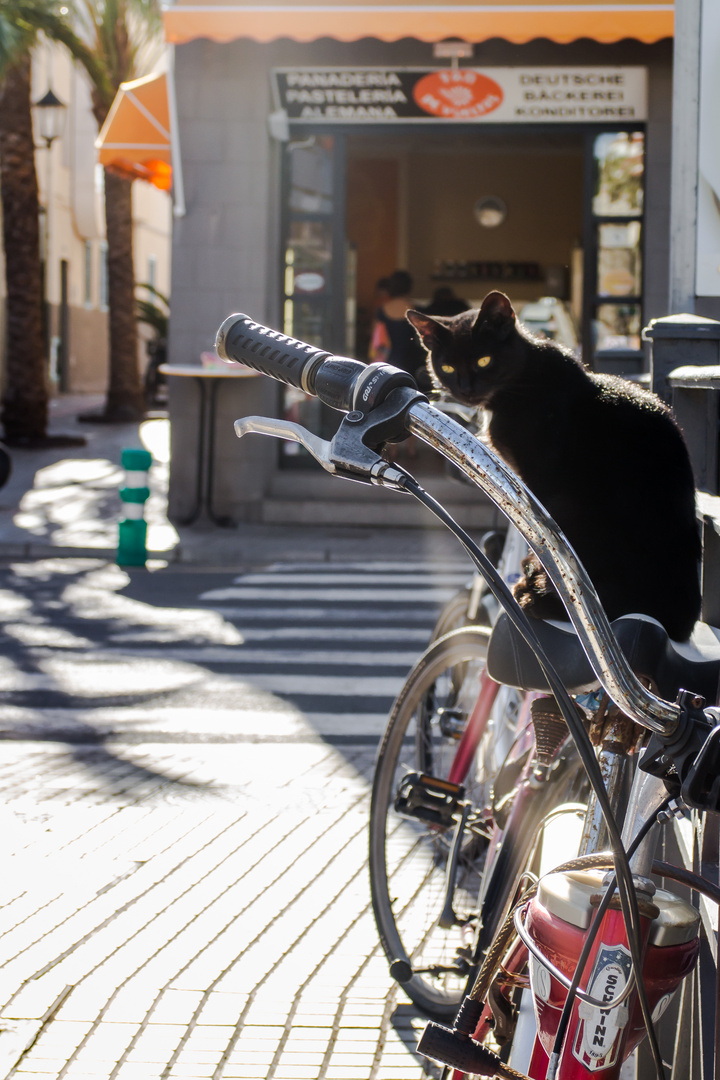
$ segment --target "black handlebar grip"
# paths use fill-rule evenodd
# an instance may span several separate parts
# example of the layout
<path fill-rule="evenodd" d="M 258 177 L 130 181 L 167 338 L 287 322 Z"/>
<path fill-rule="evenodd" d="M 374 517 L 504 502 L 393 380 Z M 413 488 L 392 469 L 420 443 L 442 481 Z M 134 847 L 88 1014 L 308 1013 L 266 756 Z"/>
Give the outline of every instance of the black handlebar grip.
<path fill-rule="evenodd" d="M 331 353 L 288 336 L 254 321 L 245 314 L 233 314 L 226 319 L 219 330 L 216 339 L 216 351 L 221 358 L 242 363 L 262 373 L 312 394 L 316 394 L 315 375 L 322 364 L 331 358 L 337 360 Z M 356 361 L 346 361 L 347 364 L 357 365 L 358 372 L 365 366 Z M 348 382 L 352 382 L 357 372 L 348 372 Z"/>
<path fill-rule="evenodd" d="M 240 362 L 262 373 L 316 396 L 327 405 L 342 412 L 357 409 L 366 412 L 385 398 L 390 391 L 398 386 L 415 387 L 414 379 L 405 372 L 386 365 L 366 365 L 350 358 L 340 357 L 257 323 L 244 314 L 233 314 L 226 319 L 218 331 L 215 344 L 217 353 L 222 359 Z"/>

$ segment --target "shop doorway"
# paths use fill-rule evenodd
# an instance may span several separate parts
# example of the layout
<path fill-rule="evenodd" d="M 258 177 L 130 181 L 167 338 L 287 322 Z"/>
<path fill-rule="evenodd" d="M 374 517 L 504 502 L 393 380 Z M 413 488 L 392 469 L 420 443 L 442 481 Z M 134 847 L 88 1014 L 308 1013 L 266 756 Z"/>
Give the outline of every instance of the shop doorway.
<path fill-rule="evenodd" d="M 536 303 L 547 295 L 561 301 L 568 318 L 557 318 L 549 306 L 547 328 L 552 321 L 566 345 L 577 346 L 582 314 L 582 268 L 584 141 L 581 134 L 500 132 L 412 134 L 399 138 L 356 135 L 347 139 L 346 233 L 356 264 L 356 353 L 366 360 L 378 281 L 398 267 L 408 269 L 413 279 L 413 297 L 420 306 L 428 305 L 438 289 L 449 290 L 475 308 L 492 288 L 507 292 L 518 311 L 524 308 L 537 319 L 542 310 Z"/>
<path fill-rule="evenodd" d="M 641 371 L 643 194 L 644 188 L 644 133 L 641 129 L 605 130 L 598 127 L 511 127 L 395 128 L 377 126 L 307 134 L 285 145 L 282 293 L 285 332 L 335 352 L 367 360 L 380 280 L 401 267 L 413 276 L 412 301 L 419 307 L 430 303 L 437 288 L 449 290 L 474 308 L 492 288 L 508 293 L 521 318 L 535 331 L 563 342 L 594 369 L 630 375 Z M 285 412 L 326 437 L 337 427 L 337 415 L 290 389 Z M 292 445 L 285 452 L 302 465 L 303 452 Z"/>

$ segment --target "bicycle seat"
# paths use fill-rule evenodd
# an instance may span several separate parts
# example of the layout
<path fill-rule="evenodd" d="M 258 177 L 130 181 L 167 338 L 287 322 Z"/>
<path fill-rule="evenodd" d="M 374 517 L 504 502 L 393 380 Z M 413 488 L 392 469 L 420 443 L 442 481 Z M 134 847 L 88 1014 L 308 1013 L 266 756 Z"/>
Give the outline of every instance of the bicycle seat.
<path fill-rule="evenodd" d="M 703 696 L 709 705 L 717 703 L 720 686 L 720 630 L 698 621 L 689 642 L 673 642 L 660 623 L 647 616 L 631 614 L 613 621 L 611 625 L 616 638 L 634 672 L 652 680 L 660 696 L 673 702 L 681 688 Z M 488 649 L 487 672 L 496 682 L 525 690 L 549 690 L 548 683 L 533 652 L 503 613 L 494 627 Z M 596 689 L 599 684 L 571 623 L 533 620 L 533 627 L 546 653 L 570 693 L 580 693 Z"/>

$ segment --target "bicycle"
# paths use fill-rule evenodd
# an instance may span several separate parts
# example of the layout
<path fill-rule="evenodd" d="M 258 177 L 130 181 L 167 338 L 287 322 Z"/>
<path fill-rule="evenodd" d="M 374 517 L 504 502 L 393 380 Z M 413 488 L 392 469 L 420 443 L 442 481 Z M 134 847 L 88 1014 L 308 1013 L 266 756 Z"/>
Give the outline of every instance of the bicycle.
<path fill-rule="evenodd" d="M 691 808 L 698 821 L 720 812 L 720 710 L 715 706 L 720 658 L 706 651 L 690 656 L 675 648 L 657 622 L 629 615 L 610 626 L 589 579 L 554 522 L 514 474 L 479 441 L 430 405 L 406 374 L 381 364 L 368 367 L 279 334 L 239 314 L 224 322 L 217 337 L 218 353 L 300 388 L 346 414 L 329 444 L 293 424 L 266 418 L 245 418 L 235 423 L 238 436 L 254 431 L 302 442 L 328 473 L 413 494 L 459 538 L 505 611 L 488 640 L 487 671 L 497 682 L 554 697 L 539 700 L 551 738 L 543 767 L 551 768 L 571 735 L 591 790 L 579 857 L 539 868 L 539 879 L 528 888 L 520 866 L 518 901 L 510 894 L 508 914 L 483 950 L 474 949 L 479 969 L 450 1029 L 430 1022 L 419 1044 L 421 1051 L 457 1075 L 575 1079 L 603 1072 L 605 1080 L 617 1080 L 624 1060 L 646 1036 L 652 1063 L 643 1075 L 666 1075 L 654 1025 L 695 965 L 700 948 L 700 917 L 692 905 L 654 886 L 652 873 L 685 884 L 717 905 L 720 889 L 696 872 L 656 861 L 657 823 L 672 821 L 679 808 Z M 529 622 L 486 556 L 409 474 L 381 457 L 384 444 L 409 432 L 418 436 L 466 473 L 504 512 L 542 562 L 567 611 L 571 627 Z M 570 696 L 599 686 L 605 696 L 589 718 Z M 517 993 L 527 990 L 533 1006 L 527 1053 L 522 1030 L 529 1015 L 521 1000 L 519 1023 L 514 1008 Z M 507 1049 L 500 1055 L 486 1041 L 500 1015 Z M 683 995 L 690 1004 L 689 1018 L 711 1039 L 707 1018 L 692 1009 L 691 995 Z M 448 809 L 460 833 L 465 807 L 459 797 Z M 690 1070 L 676 1054 L 673 1075 L 690 1076 Z"/>

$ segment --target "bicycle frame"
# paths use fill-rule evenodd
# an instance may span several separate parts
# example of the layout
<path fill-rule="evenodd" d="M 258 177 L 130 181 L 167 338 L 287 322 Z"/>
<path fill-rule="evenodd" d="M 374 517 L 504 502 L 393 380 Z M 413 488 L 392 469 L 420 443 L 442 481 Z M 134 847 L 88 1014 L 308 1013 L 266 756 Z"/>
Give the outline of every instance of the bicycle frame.
<path fill-rule="evenodd" d="M 477 701 L 468 720 L 448 775 L 448 781 L 455 783 L 462 784 L 467 776 L 477 749 L 484 734 L 500 689 L 499 685 L 489 678 L 486 672 L 482 672 Z M 499 567 L 503 579 L 510 586 L 520 577 L 522 558 L 526 549 L 519 532 L 510 525 L 505 541 Z"/>
<path fill-rule="evenodd" d="M 469 771 L 481 740 L 485 732 L 500 686 L 488 677 L 486 670 L 482 672 L 478 697 L 461 738 L 455 756 L 448 774 L 448 780 L 452 783 L 462 784 Z"/>

